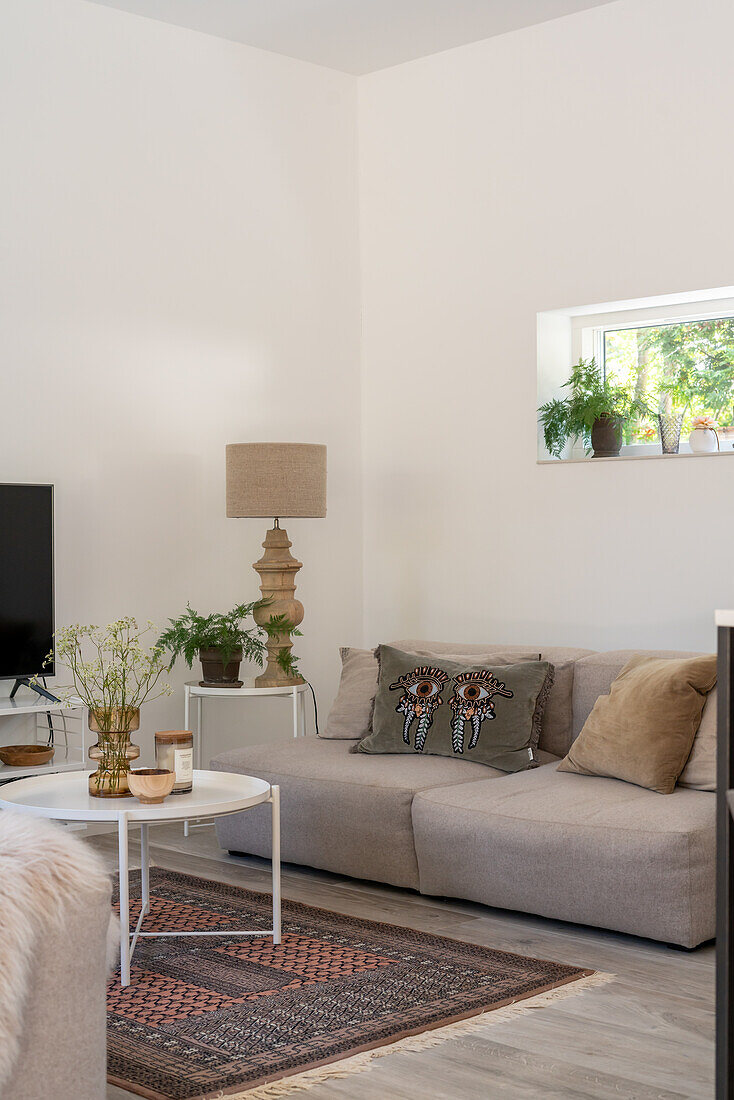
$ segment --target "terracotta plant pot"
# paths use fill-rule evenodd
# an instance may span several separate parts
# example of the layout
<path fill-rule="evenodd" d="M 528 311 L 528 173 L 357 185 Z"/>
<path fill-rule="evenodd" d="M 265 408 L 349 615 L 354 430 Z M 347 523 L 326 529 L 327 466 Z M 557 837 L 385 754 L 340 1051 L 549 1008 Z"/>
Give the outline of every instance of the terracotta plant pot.
<path fill-rule="evenodd" d="M 89 709 L 88 725 L 91 731 L 97 734 L 97 744 L 89 748 L 89 758 L 98 762 L 96 771 L 89 775 L 88 789 L 91 796 L 108 798 L 125 797 L 129 795 L 128 777 L 131 761 L 139 757 L 141 748 L 131 743 L 130 733 L 139 729 L 140 713 L 138 708 L 99 708 Z"/>
<path fill-rule="evenodd" d="M 242 686 L 242 682 L 238 679 L 240 666 L 242 659 L 242 649 L 238 648 L 230 652 L 226 664 L 223 658 L 221 649 L 215 648 L 203 648 L 198 651 L 203 675 L 202 686 L 216 686 L 226 688 Z"/>
<path fill-rule="evenodd" d="M 591 440 L 593 451 L 592 457 L 617 457 L 621 450 L 623 421 L 621 417 L 605 415 L 596 419 L 593 425 L 591 433 Z"/>

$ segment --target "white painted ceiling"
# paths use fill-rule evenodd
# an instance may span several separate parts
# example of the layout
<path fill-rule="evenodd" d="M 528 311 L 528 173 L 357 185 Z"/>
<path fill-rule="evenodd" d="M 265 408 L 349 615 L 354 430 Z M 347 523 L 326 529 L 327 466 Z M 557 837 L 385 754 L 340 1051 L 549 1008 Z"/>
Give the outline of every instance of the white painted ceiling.
<path fill-rule="evenodd" d="M 93 2 L 358 75 L 364 74 L 475 41 L 608 3 L 614 0 L 90 0 Z"/>

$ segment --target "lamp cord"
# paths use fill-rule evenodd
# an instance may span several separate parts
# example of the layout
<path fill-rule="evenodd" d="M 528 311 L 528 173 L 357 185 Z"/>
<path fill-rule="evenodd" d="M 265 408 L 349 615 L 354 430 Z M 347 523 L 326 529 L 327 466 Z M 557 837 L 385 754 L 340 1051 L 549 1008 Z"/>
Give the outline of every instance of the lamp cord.
<path fill-rule="evenodd" d="M 313 703 L 315 728 L 316 736 L 320 736 L 318 718 L 318 712 L 315 692 L 312 684 L 307 680 L 305 681 L 311 692 Z"/>

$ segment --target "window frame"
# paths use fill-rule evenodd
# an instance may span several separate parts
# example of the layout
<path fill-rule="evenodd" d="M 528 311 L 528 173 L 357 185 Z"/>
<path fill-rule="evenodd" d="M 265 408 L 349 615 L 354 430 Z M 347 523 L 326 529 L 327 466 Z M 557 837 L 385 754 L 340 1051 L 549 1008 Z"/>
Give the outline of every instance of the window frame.
<path fill-rule="evenodd" d="M 568 368 L 580 359 L 596 358 L 606 375 L 605 332 L 719 319 L 734 318 L 734 286 L 715 289 L 543 311 L 537 314 L 538 358 L 538 405 L 557 394 L 561 379 L 568 377 Z M 659 442 L 623 445 L 619 458 L 597 459 L 592 461 L 615 461 L 632 458 L 664 458 L 687 457 L 692 454 L 686 440 L 682 439 L 679 455 L 662 455 Z M 561 459 L 548 456 L 539 426 L 537 462 L 564 463 L 570 461 L 591 461 L 579 439 Z M 734 454 L 733 447 L 714 454 Z"/>
<path fill-rule="evenodd" d="M 732 309 L 726 312 L 717 311 L 713 313 L 699 314 L 690 317 L 671 319 L 651 320 L 641 323 L 609 324 L 595 327 L 593 331 L 594 353 L 597 362 L 601 365 L 604 379 L 606 380 L 606 334 L 615 332 L 628 331 L 636 331 L 646 328 L 674 327 L 682 325 L 715 320 L 729 320 L 734 319 L 734 302 Z"/>

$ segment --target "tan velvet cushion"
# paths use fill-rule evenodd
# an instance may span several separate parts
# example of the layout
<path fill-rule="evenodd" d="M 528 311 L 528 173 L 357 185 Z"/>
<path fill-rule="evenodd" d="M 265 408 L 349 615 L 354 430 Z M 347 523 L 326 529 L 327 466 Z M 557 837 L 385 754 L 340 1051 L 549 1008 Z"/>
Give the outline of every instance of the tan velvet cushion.
<path fill-rule="evenodd" d="M 698 731 L 695 737 L 689 758 L 678 780 L 679 786 L 702 791 L 716 791 L 717 749 L 717 692 L 715 687 L 707 697 Z"/>
<path fill-rule="evenodd" d="M 700 721 L 707 694 L 716 682 L 716 655 L 682 659 L 652 658 L 639 655 L 629 660 L 612 684 L 609 694 L 598 698 L 580 734 L 559 766 L 560 771 L 615 778 L 666 794 L 672 792 L 689 756 Z"/>

